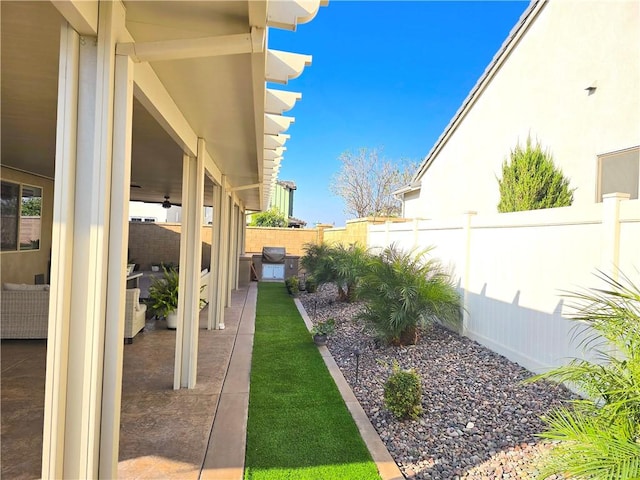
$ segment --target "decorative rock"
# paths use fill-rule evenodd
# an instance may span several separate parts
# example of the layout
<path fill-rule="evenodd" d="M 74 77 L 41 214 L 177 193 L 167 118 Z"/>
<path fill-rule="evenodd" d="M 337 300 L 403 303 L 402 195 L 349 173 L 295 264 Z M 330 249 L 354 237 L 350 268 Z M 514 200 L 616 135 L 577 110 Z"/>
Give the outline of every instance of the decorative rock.
<path fill-rule="evenodd" d="M 363 304 L 338 302 L 336 288 L 326 284 L 313 294 L 302 292 L 299 297 L 309 314 L 313 316 L 315 299 L 317 304 L 314 323 L 332 317 L 336 319 L 336 328 L 327 347 L 405 477 L 415 479 L 469 479 L 502 478 L 528 480 L 535 478 L 535 460 L 551 446 L 534 436 L 545 428 L 540 417 L 562 402 L 576 397 L 564 387 L 548 382 L 539 382 L 524 385 L 521 381 L 532 375 L 527 370 L 471 340 L 440 327 L 422 331 L 418 345 L 407 347 L 391 347 L 377 343 L 363 324 L 354 320 Z M 398 420 L 384 407 L 383 386 L 391 372 L 394 361 L 403 369 L 415 369 L 420 376 L 423 390 L 422 405 L 424 414 L 416 420 Z M 357 384 L 354 352 L 360 351 Z"/>

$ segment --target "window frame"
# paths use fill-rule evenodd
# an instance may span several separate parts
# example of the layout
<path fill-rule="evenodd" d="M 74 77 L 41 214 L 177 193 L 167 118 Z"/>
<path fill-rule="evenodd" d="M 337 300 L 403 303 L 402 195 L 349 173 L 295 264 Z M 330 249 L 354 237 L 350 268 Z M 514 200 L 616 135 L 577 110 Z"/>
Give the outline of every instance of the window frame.
<path fill-rule="evenodd" d="M 609 152 L 597 155 L 597 168 L 596 191 L 596 197 L 595 199 L 596 203 L 602 203 L 603 199 L 603 184 L 602 180 L 603 168 L 603 161 L 610 158 L 634 152 L 638 152 L 637 164 L 638 174 L 635 196 L 631 192 L 631 198 L 634 199 L 640 198 L 640 145 L 636 145 L 636 146 Z"/>
<path fill-rule="evenodd" d="M 1 183 L 13 186 L 17 186 L 16 227 L 15 240 L 14 244 L 16 248 L 6 248 L 0 244 L 0 253 L 33 252 L 37 252 L 41 250 L 42 246 L 42 221 L 44 201 L 44 187 L 40 185 L 36 185 L 22 182 L 2 179 Z M 36 248 L 31 248 L 23 247 L 21 241 L 21 234 L 24 227 L 23 222 L 25 218 L 31 218 L 31 216 L 24 216 L 22 212 L 24 193 L 25 189 L 30 189 L 39 191 L 40 205 L 40 221 Z"/>

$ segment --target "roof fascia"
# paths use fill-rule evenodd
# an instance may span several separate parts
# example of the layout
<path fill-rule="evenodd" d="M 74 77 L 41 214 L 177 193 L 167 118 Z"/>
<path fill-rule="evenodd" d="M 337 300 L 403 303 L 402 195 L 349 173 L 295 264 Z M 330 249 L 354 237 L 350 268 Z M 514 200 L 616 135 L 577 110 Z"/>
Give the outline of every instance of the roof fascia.
<path fill-rule="evenodd" d="M 437 140 L 434 145 L 421 164 L 412 179 L 411 183 L 419 182 L 444 146 L 494 77 L 508 58 L 535 19 L 545 6 L 548 0 L 531 0 L 529 7 L 525 10 L 520 19 L 472 89 Z"/>

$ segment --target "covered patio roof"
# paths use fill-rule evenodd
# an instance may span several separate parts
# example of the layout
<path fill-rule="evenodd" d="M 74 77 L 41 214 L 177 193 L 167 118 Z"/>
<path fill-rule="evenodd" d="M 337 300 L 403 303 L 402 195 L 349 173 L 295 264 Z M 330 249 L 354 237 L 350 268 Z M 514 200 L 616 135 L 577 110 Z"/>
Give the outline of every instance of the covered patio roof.
<path fill-rule="evenodd" d="M 127 31 L 131 41 L 118 44 L 118 53 L 129 54 L 135 62 L 132 150 L 131 200 L 162 203 L 164 195 L 170 196 L 172 203 L 180 204 L 182 184 L 182 152 L 197 153 L 197 138 L 205 139 L 209 180 L 220 184 L 220 176 L 225 175 L 227 188 L 235 193 L 247 210 L 260 210 L 267 207 L 288 136 L 283 134 L 294 119 L 281 114 L 293 107 L 302 94 L 266 88 L 267 81 L 285 84 L 311 63 L 311 56 L 268 50 L 268 27 L 295 29 L 297 25 L 311 20 L 325 1 L 292 1 L 124 1 Z M 54 178 L 60 25 L 66 18 L 79 33 L 93 37 L 97 31 L 97 2 L 2 1 L 2 35 L 2 137 L 1 164 L 49 178 Z M 205 204 L 212 205 L 212 190 L 205 187 Z"/>

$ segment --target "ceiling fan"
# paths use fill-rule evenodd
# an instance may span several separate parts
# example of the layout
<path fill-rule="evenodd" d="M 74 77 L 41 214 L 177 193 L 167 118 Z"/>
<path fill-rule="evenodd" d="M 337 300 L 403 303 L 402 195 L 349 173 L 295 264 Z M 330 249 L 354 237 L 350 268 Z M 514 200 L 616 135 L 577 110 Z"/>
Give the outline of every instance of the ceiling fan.
<path fill-rule="evenodd" d="M 165 195 L 164 198 L 165 199 L 162 204 L 162 207 L 166 209 L 168 209 L 172 207 L 172 205 L 170 201 L 169 200 L 170 197 L 167 195 Z"/>

